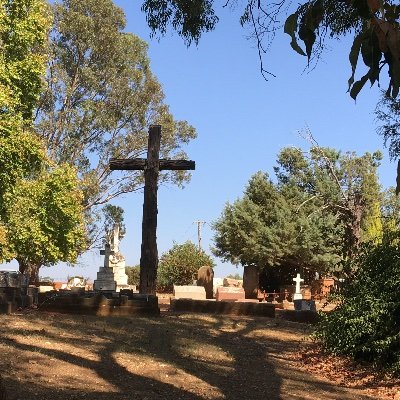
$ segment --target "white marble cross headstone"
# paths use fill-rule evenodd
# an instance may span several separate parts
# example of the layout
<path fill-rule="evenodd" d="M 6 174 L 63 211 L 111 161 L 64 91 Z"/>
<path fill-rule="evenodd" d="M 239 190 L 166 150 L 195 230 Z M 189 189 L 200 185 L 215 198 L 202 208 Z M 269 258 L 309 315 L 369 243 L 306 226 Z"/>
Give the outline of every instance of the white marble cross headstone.
<path fill-rule="evenodd" d="M 294 297 L 294 300 L 301 299 L 302 299 L 302 296 L 300 288 L 300 283 L 305 281 L 303 280 L 305 279 L 300 278 L 300 274 L 298 273 L 295 279 L 294 277 L 293 280 L 294 282 L 295 280 L 296 286 Z"/>
<path fill-rule="evenodd" d="M 109 267 L 109 261 L 110 255 L 115 254 L 113 253 L 115 252 L 111 251 L 110 244 L 108 243 L 105 244 L 105 249 L 101 250 L 100 251 L 100 255 L 104 255 L 105 256 L 104 261 L 104 267 Z"/>

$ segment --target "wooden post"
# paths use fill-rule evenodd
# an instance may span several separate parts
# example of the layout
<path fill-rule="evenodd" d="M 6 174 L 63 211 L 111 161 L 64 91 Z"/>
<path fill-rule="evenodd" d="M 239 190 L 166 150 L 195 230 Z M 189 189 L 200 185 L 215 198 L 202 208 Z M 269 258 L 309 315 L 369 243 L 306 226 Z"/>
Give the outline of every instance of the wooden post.
<path fill-rule="evenodd" d="M 144 170 L 145 183 L 144 194 L 142 232 L 141 258 L 140 261 L 140 285 L 139 289 L 140 293 L 149 294 L 155 294 L 156 290 L 155 283 L 158 264 L 158 255 L 156 231 L 157 229 L 157 216 L 158 212 L 157 205 L 157 192 L 159 169 L 159 154 L 161 139 L 161 125 L 150 126 L 149 134 L 147 160 L 147 164 Z"/>

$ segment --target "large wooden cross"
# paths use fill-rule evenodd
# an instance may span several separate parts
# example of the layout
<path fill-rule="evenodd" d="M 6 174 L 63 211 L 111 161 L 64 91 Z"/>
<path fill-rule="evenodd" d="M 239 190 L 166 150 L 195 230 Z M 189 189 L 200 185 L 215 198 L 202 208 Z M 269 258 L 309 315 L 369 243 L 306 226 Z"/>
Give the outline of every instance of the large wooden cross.
<path fill-rule="evenodd" d="M 186 160 L 174 160 L 160 159 L 159 155 L 161 139 L 161 126 L 157 125 L 152 125 L 149 130 L 147 159 L 138 158 L 130 159 L 111 159 L 109 165 L 111 170 L 144 170 L 145 183 L 144 190 L 141 254 L 140 263 L 140 279 L 139 292 L 145 294 L 155 294 L 156 290 L 156 279 L 158 263 L 157 236 L 156 238 L 157 220 L 157 199 L 158 177 L 160 170 L 195 170 L 195 162 Z"/>

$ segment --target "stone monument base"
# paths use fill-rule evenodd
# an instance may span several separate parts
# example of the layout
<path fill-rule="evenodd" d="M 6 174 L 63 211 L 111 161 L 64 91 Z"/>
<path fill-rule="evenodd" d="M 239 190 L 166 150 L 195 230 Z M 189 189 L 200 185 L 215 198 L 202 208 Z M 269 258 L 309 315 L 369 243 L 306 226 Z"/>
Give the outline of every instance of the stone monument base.
<path fill-rule="evenodd" d="M 97 278 L 98 279 L 94 280 L 93 286 L 93 290 L 96 291 L 116 291 L 117 287 L 117 284 L 115 280 L 114 281 L 114 276 L 113 269 L 108 267 L 100 267 L 99 271 L 97 274 Z"/>
<path fill-rule="evenodd" d="M 160 311 L 158 305 L 158 298 L 154 295 L 146 295 L 133 293 L 119 294 L 116 298 L 115 293 L 105 293 L 87 292 L 83 295 L 74 294 L 66 292 L 49 292 L 45 301 L 38 309 L 44 311 L 76 314 L 105 316 L 118 316 L 141 315 L 159 315 Z"/>

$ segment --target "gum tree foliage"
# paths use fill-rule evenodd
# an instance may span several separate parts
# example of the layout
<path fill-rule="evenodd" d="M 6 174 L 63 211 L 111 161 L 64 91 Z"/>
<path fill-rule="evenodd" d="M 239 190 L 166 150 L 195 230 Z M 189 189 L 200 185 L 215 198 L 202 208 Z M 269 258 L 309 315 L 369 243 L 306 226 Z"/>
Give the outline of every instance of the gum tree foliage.
<path fill-rule="evenodd" d="M 294 4 L 288 0 L 273 2 L 266 0 L 248 0 L 241 4 L 243 11 L 240 21 L 242 25 L 250 25 L 257 43 L 261 62 L 261 73 L 267 72 L 262 65 L 262 56 L 277 33 L 282 30 L 291 37 L 290 44 L 294 51 L 310 59 L 314 56 L 318 57 L 323 49 L 326 37 L 338 39 L 350 34 L 353 38 L 353 44 L 349 56 L 351 67 L 351 75 L 348 82 L 350 95 L 355 99 L 367 81 L 373 84 L 378 81 L 384 64 L 388 67 L 390 82 L 387 93 L 395 98 L 399 92 L 400 84 L 400 6 L 393 0 L 319 0 L 301 1 Z M 145 0 L 141 8 L 146 14 L 148 23 L 153 32 L 164 34 L 170 24 L 183 37 L 188 45 L 192 40 L 197 43 L 203 32 L 213 30 L 219 20 L 214 9 L 217 4 L 239 6 L 231 0 L 220 2 L 212 0 Z M 364 75 L 356 79 L 355 75 L 359 56 L 367 69 Z"/>
<path fill-rule="evenodd" d="M 214 223 L 215 235 L 215 254 L 227 261 L 244 265 L 255 265 L 262 269 L 274 267 L 282 268 L 282 274 L 303 269 L 314 272 L 324 273 L 343 269 L 343 261 L 354 256 L 363 238 L 367 240 L 371 237 L 370 218 L 381 218 L 375 207 L 376 199 L 380 197 L 376 170 L 380 157 L 379 153 L 372 155 L 368 153 L 360 157 L 352 153 L 342 155 L 335 150 L 313 147 L 307 157 L 300 149 L 284 148 L 279 155 L 275 169 L 276 184 L 269 178 L 268 174 L 258 173 L 251 178 L 242 198 L 226 205 L 220 218 Z"/>
<path fill-rule="evenodd" d="M 137 266 L 126 266 L 125 269 L 125 273 L 127 274 L 128 278 L 128 284 L 131 285 L 136 285 L 138 288 L 140 281 L 140 265 L 135 265 Z"/>
<path fill-rule="evenodd" d="M 390 231 L 386 232 L 381 243 L 373 246 L 369 245 L 365 247 L 358 258 L 353 261 L 356 272 L 344 288 L 340 298 L 340 302 L 334 312 L 321 314 L 322 320 L 317 328 L 316 337 L 321 340 L 326 349 L 334 353 L 349 355 L 358 360 L 365 360 L 373 363 L 380 367 L 385 367 L 400 376 L 400 346 L 399 342 L 400 322 L 400 301 L 397 295 L 400 282 L 399 236 L 397 228 L 396 232 Z"/>
<path fill-rule="evenodd" d="M 18 180 L 26 177 L 39 170 L 44 155 L 39 141 L 29 132 L 29 124 L 34 103 L 39 94 L 40 86 L 40 77 L 44 70 L 43 48 L 45 44 L 47 32 L 49 26 L 47 9 L 44 1 L 38 0 L 21 0 L 13 1 L 1 0 L 0 5 L 0 259 L 12 257 L 8 247 L 7 221 L 4 196 L 12 191 Z"/>
<path fill-rule="evenodd" d="M 186 158 L 182 148 L 196 136 L 195 129 L 186 122 L 175 120 L 165 103 L 161 86 L 151 72 L 146 43 L 133 34 L 124 31 L 126 25 L 124 12 L 110 0 L 66 0 L 53 6 L 54 22 L 50 37 L 50 55 L 46 77 L 46 86 L 40 99 L 36 113 L 35 126 L 39 135 L 44 139 L 49 157 L 57 163 L 64 162 L 77 167 L 84 195 L 84 205 L 87 212 L 87 222 L 93 228 L 99 220 L 98 207 L 122 194 L 142 189 L 144 176 L 141 171 L 111 172 L 108 167 L 109 158 L 146 157 L 149 124 L 160 124 L 163 128 L 160 158 Z M 169 182 L 180 185 L 190 179 L 186 171 L 169 171 L 160 175 L 160 183 Z M 93 230 L 91 238 L 96 236 Z"/>
<path fill-rule="evenodd" d="M 393 233 L 400 229 L 399 223 L 400 207 L 400 200 L 399 196 L 395 192 L 395 188 L 391 187 L 382 192 L 382 198 L 381 207 L 383 230 L 385 232 L 391 232 Z"/>
<path fill-rule="evenodd" d="M 22 180 L 15 188 L 12 194 L 8 194 L 5 199 L 7 205 L 8 219 L 7 224 L 11 249 L 19 263 L 19 270 L 23 273 L 29 273 L 32 283 L 37 280 L 40 267 L 53 265 L 60 261 L 73 263 L 86 246 L 86 235 L 83 218 L 82 191 L 78 189 L 78 181 L 75 169 L 65 164 L 52 170 L 42 172 L 35 180 Z"/>
<path fill-rule="evenodd" d="M 126 228 L 124 222 L 124 211 L 122 207 L 109 204 L 106 204 L 102 209 L 103 216 L 104 220 L 104 228 L 102 233 L 105 241 L 109 242 L 113 235 L 114 225 L 119 224 L 119 239 L 121 239 L 125 236 Z"/>
<path fill-rule="evenodd" d="M 78 187 L 76 172 L 73 168 L 64 165 L 56 166 L 47 159 L 42 143 L 32 131 L 32 114 L 41 89 L 42 77 L 45 71 L 47 37 L 51 19 L 47 4 L 39 0 L 0 1 L 0 86 L 0 260 L 18 259 L 21 272 L 29 273 L 32 283 L 38 279 L 38 270 L 41 265 L 51 265 L 58 261 L 74 261 L 83 244 L 84 232 L 82 206 L 82 194 Z"/>
<path fill-rule="evenodd" d="M 383 137 L 385 145 L 389 151 L 389 155 L 392 160 L 399 159 L 400 153 L 400 103 L 398 99 L 382 94 L 381 100 L 376 107 L 375 114 L 380 125 L 377 130 L 379 134 Z M 397 166 L 397 175 L 396 194 L 400 194 L 400 159 Z"/>
<path fill-rule="evenodd" d="M 173 285 L 185 285 L 192 284 L 193 280 L 197 279 L 197 274 L 199 267 L 206 266 L 214 267 L 215 264 L 212 258 L 203 251 L 198 248 L 194 243 L 188 241 L 178 245 L 176 242 L 170 250 L 161 255 L 158 268 L 157 277 L 157 285 L 165 289 L 172 290 Z"/>

